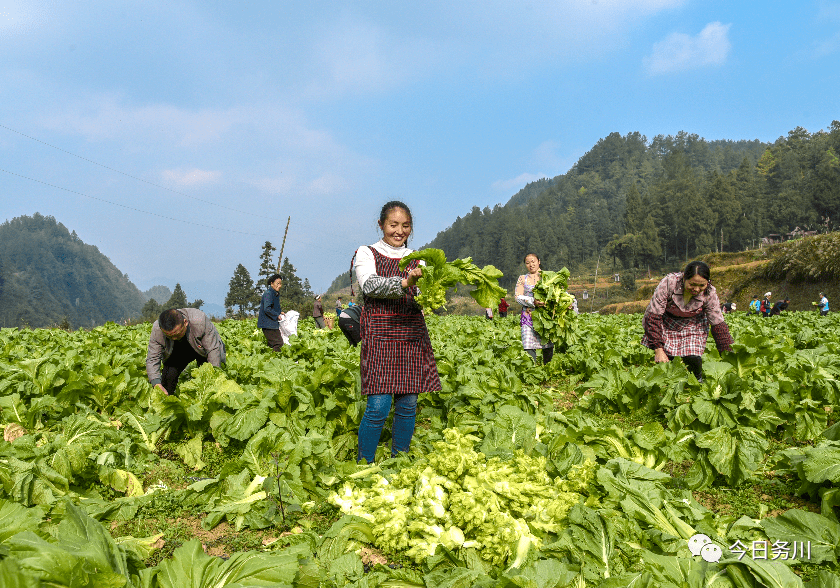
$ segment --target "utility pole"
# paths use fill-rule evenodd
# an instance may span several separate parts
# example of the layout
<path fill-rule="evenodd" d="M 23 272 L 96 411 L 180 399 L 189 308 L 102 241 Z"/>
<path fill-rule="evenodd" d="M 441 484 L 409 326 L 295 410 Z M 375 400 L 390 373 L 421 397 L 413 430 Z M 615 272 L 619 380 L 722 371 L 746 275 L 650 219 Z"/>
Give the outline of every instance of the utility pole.
<path fill-rule="evenodd" d="M 290 222 L 290 217 L 289 215 L 287 222 L 282 244 L 281 243 L 281 247 L 276 270 L 276 273 L 280 274 L 282 264 L 283 256 L 283 252 Z"/>

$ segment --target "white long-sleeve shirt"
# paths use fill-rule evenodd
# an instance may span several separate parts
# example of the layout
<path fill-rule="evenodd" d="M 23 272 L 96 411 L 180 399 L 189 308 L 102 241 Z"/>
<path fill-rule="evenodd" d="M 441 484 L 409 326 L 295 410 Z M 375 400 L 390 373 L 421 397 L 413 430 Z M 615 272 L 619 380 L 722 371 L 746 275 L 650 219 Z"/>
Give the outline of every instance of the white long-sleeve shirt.
<path fill-rule="evenodd" d="M 402 278 L 398 276 L 390 277 L 381 277 L 376 274 L 375 259 L 372 249 L 375 249 L 380 254 L 393 259 L 401 259 L 414 251 L 406 247 L 394 248 L 381 240 L 372 245 L 359 247 L 356 254 L 355 269 L 360 288 L 364 295 L 379 298 L 397 298 L 405 294 L 401 284 Z M 420 260 L 419 265 L 425 265 L 425 261 Z"/>

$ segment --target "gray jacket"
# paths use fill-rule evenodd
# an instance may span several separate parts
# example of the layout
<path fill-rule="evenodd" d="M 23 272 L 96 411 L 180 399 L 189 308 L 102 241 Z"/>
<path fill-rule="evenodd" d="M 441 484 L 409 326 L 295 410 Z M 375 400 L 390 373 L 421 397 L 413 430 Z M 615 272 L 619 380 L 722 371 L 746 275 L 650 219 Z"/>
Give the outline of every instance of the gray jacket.
<path fill-rule="evenodd" d="M 189 329 L 186 336 L 191 347 L 200 355 L 205 358 L 215 367 L 220 367 L 221 363 L 226 361 L 225 347 L 216 328 L 207 315 L 198 309 L 191 308 L 177 309 L 189 322 Z M 152 327 L 146 361 L 147 376 L 151 385 L 158 385 L 161 381 L 161 364 L 171 356 L 175 342 L 165 336 L 156 320 Z"/>

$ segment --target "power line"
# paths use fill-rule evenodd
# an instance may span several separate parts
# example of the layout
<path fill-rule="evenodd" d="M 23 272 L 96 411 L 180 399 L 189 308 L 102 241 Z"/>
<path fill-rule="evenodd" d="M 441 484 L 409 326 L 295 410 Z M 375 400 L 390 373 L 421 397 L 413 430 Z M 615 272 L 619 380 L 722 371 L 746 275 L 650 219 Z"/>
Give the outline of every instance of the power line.
<path fill-rule="evenodd" d="M 114 202 L 101 198 L 51 184 L 47 182 L 28 177 L 23 175 L 0 168 L 2 172 L 61 190 L 128 209 L 134 211 L 154 216 L 165 219 L 210 229 L 224 231 L 263 238 L 269 239 L 270 237 L 263 235 L 245 232 L 227 228 L 217 227 L 202 224 L 171 217 L 148 211 L 131 207 L 126 205 Z"/>
<path fill-rule="evenodd" d="M 268 217 L 263 215 L 237 209 L 209 201 L 163 186 L 154 183 L 121 171 L 76 154 L 33 137 L 4 125 L 0 124 L 0 127 L 24 137 L 42 144 L 77 158 L 111 171 L 164 190 L 172 192 L 210 205 L 215 206 L 239 213 L 275 221 L 283 222 L 279 219 Z"/>

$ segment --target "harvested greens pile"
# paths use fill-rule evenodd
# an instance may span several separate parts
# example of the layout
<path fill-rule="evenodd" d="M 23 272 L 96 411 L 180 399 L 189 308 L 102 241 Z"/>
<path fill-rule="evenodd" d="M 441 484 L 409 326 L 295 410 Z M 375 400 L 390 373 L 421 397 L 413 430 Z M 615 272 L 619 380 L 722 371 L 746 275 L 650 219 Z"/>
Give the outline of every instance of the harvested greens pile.
<path fill-rule="evenodd" d="M 498 285 L 498 279 L 503 276 L 502 272 L 490 264 L 480 268 L 473 263 L 470 257 L 447 262 L 445 254 L 441 249 L 430 248 L 411 253 L 400 261 L 400 270 L 404 270 L 411 260 L 423 260 L 427 264 L 423 269 L 423 275 L 417 282 L 420 292 L 416 299 L 421 306 L 428 309 L 445 308 L 445 295 L 448 288 L 461 284 L 477 286 L 470 294 L 482 308 L 496 308 L 501 298 L 507 295 L 506 290 Z"/>
<path fill-rule="evenodd" d="M 542 271 L 540 281 L 535 285 L 533 290 L 535 299 L 545 302 L 545 306 L 535 308 L 532 313 L 533 327 L 543 340 L 561 344 L 567 340 L 571 332 L 575 317 L 572 307 L 575 298 L 567 292 L 567 286 L 570 273 L 568 269 L 564 267 L 558 272 Z"/>
<path fill-rule="evenodd" d="M 435 554 L 439 544 L 449 549 L 475 548 L 483 560 L 496 567 L 519 559 L 541 541 L 531 531 L 531 527 L 541 532 L 558 533 L 566 526 L 565 519 L 573 505 L 587 501 L 590 497 L 579 494 L 594 477 L 595 462 L 572 468 L 566 479 L 550 477 L 546 472 L 545 458 L 515 454 L 513 459 L 489 458 L 473 449 L 473 444 L 482 441 L 475 436 L 463 434 L 456 429 L 446 429 L 444 433 L 445 441 L 434 442 L 434 451 L 395 473 L 390 480 L 375 473 L 362 482 L 358 480 L 350 481 L 328 499 L 345 513 L 367 519 L 372 525 L 371 533 L 379 547 L 387 552 L 403 551 L 418 563 Z"/>

